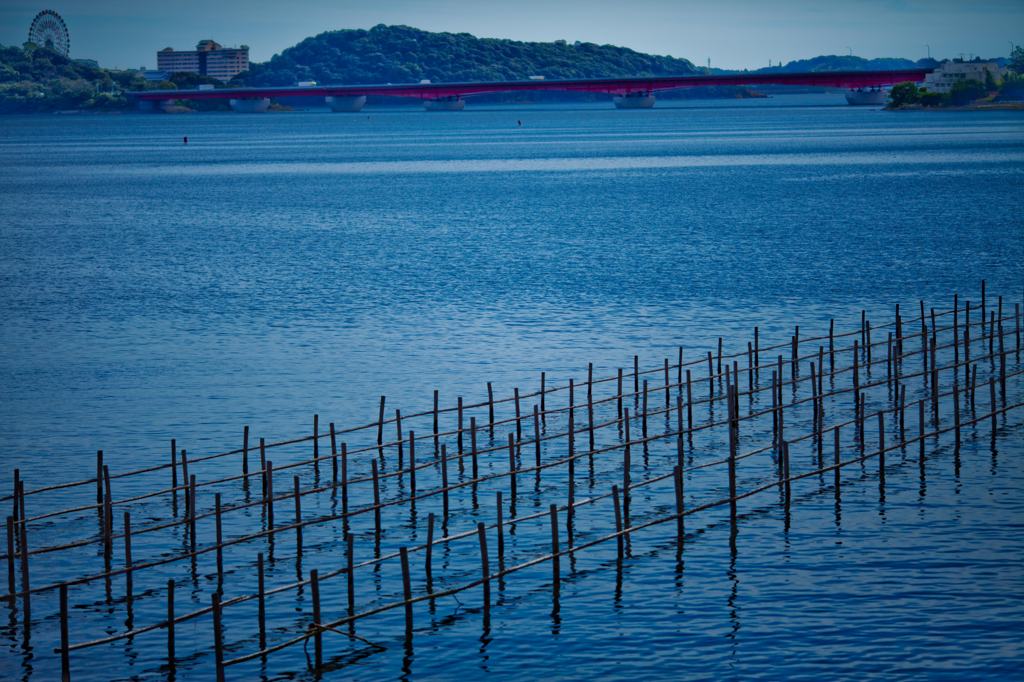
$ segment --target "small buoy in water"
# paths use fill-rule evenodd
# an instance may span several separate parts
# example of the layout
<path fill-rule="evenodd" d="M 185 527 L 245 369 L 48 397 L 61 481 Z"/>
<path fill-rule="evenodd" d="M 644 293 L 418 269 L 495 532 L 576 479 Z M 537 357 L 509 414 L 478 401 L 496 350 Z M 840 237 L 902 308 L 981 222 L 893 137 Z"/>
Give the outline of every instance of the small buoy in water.
<path fill-rule="evenodd" d="M 187 145 L 188 143 L 188 136 L 184 136 L 183 139 L 183 144 Z"/>

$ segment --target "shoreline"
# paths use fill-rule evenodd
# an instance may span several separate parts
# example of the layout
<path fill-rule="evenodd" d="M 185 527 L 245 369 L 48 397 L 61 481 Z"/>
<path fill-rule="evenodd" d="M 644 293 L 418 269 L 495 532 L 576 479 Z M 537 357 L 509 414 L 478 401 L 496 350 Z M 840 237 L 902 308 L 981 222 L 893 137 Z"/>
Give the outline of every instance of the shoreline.
<path fill-rule="evenodd" d="M 1019 101 L 1015 102 L 1005 102 L 978 104 L 973 104 L 961 106 L 925 106 L 918 104 L 904 105 L 896 107 L 888 106 L 884 107 L 884 111 L 896 112 L 919 111 L 954 112 L 987 111 L 1024 111 L 1024 101 Z"/>

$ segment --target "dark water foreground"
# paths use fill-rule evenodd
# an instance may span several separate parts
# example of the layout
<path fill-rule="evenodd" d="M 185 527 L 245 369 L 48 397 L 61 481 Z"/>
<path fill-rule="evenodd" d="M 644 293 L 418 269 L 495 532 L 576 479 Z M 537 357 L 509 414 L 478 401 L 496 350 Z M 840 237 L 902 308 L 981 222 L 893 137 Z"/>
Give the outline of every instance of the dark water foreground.
<path fill-rule="evenodd" d="M 588 360 L 602 378 L 630 365 L 634 351 L 652 368 L 682 344 L 691 360 L 724 336 L 726 352 L 742 352 L 756 324 L 765 344 L 788 341 L 794 323 L 807 335 L 858 327 L 861 307 L 877 325 L 890 321 L 895 303 L 915 315 L 918 299 L 945 310 L 954 290 L 977 304 L 982 276 L 1011 309 L 1021 291 L 1021 119 L 1010 114 L 891 117 L 861 109 L 775 106 L 630 112 L 537 110 L 428 117 L 403 111 L 360 117 L 317 116 L 16 119 L 0 132 L 4 305 L 0 490 L 9 491 L 15 466 L 32 487 L 91 476 L 100 446 L 113 472 L 166 461 L 170 437 L 194 457 L 239 446 L 242 423 L 272 441 L 308 432 L 312 412 L 341 426 L 374 421 L 379 393 L 407 413 L 429 408 L 434 387 L 444 405 L 481 400 L 492 380 L 499 395 L 535 391 L 541 369 L 553 385 L 584 379 Z M 948 433 L 928 443 L 923 477 L 916 451 L 889 453 L 883 500 L 875 460 L 844 468 L 841 500 L 818 476 L 795 483 L 788 521 L 775 489 L 745 500 L 732 547 L 726 507 L 692 516 L 683 560 L 677 562 L 673 523 L 635 533 L 620 573 L 612 541 L 563 559 L 560 609 L 552 614 L 551 568 L 545 563 L 494 582 L 490 631 L 483 633 L 480 588 L 415 607 L 412 647 L 404 646 L 401 608 L 361 621 L 357 633 L 377 646 L 325 633 L 329 677 L 461 677 L 485 670 L 507 677 L 546 674 L 662 677 L 965 674 L 1003 678 L 1021 663 L 1021 413 L 966 428 L 957 457 Z M 71 588 L 73 644 L 157 622 L 165 616 L 166 580 L 176 579 L 179 613 L 207 606 L 217 581 L 213 556 L 138 572 L 130 615 L 119 578 Z M 225 549 L 225 598 L 254 591 L 256 552 L 265 552 L 269 588 L 344 565 L 341 522 L 305 528 L 303 561 L 297 563 L 293 533 Z M 52 679 L 58 672 L 55 591 L 33 598 L 33 638 L 25 645 L 19 608 L 8 611 L 1 668 L 7 676 Z M 164 633 L 160 630 L 72 654 L 74 679 L 164 677 Z M 427 514 L 442 514 L 437 497 L 384 509 L 381 554 L 425 541 Z M 209 615 L 178 625 L 179 679 L 213 675 Z M 34 586 L 103 569 L 102 550 L 96 544 L 65 556 L 41 555 L 31 561 Z M 302 631 L 311 619 L 309 588 L 267 599 L 270 644 Z M 450 534 L 494 520 L 494 494 L 509 484 L 500 476 L 478 487 L 476 510 L 468 487 L 451 497 Z M 479 576 L 479 549 L 471 538 L 434 551 L 435 590 Z M 357 584 L 359 610 L 392 601 L 402 592 L 397 560 L 364 569 Z M 228 670 L 232 678 L 310 676 L 301 645 Z M 519 480 L 519 516 L 566 503 L 565 466 L 546 472 L 539 494 L 528 474 Z M 96 536 L 96 513 L 30 523 L 33 547 Z M 549 551 L 550 531 L 543 517 L 505 529 L 507 565 Z M 621 448 L 576 469 L 576 499 L 602 495 L 621 477 Z M 228 658 L 257 650 L 254 604 L 224 612 Z M 134 538 L 135 561 L 182 553 L 190 544 L 185 526 Z M 672 487 L 668 481 L 644 488 L 632 503 L 635 522 L 672 512 Z M 614 529 L 607 499 L 579 509 L 574 528 L 577 544 Z M 725 471 L 717 466 L 688 473 L 687 506 L 722 497 Z M 633 453 L 634 481 L 661 474 L 676 460 L 672 442 Z M 96 501 L 89 486 L 28 499 L 28 515 Z M 137 528 L 173 519 L 169 495 L 123 506 Z M 746 459 L 738 471 L 741 491 L 774 480 L 777 461 L 771 452 Z M 687 466 L 719 459 L 728 449 L 722 428 L 696 436 Z M 249 534 L 267 522 L 259 507 L 225 516 L 224 536 Z M 169 484 L 164 472 L 112 482 L 118 500 Z M 375 550 L 372 514 L 353 519 L 357 558 L 371 560 Z M 324 582 L 321 598 L 329 618 L 345 615 L 344 581 Z M 233 503 L 246 498 L 238 482 L 198 489 L 199 510 L 211 510 L 215 490 Z M 192 467 L 200 482 L 239 473 L 237 456 Z M 741 428 L 741 452 L 770 444 L 771 419 Z M 316 471 L 307 466 L 274 478 L 277 491 L 316 484 Z M 304 497 L 303 518 L 337 513 L 337 495 Z M 792 450 L 793 470 L 815 467 L 816 448 L 805 442 Z M 275 451 L 275 467 L 310 457 L 309 443 Z M 1020 400 L 1019 362 L 1010 355 L 1007 403 Z M 809 432 L 810 405 L 785 422 L 794 436 Z M 408 478 L 382 480 L 385 500 L 408 493 Z M 507 472 L 507 458 L 501 452 L 480 461 L 485 473 Z M 892 405 L 886 388 L 870 392 L 868 412 Z M 848 399 L 826 405 L 827 421 L 851 413 Z M 293 521 L 293 507 L 285 500 L 276 507 L 276 525 Z M 366 476 L 371 457 L 352 456 L 352 476 Z M 565 455 L 562 438 L 543 449 L 545 462 Z M 413 554 L 414 586 L 423 587 L 422 554 Z M 366 485 L 352 488 L 352 506 L 368 504 Z M 923 395 L 918 378 L 906 380 L 910 402 Z M 199 521 L 199 545 L 211 541 L 212 523 Z M 193 143 L 185 151 L 174 144 L 184 124 Z M 598 447 L 620 443 L 615 429 L 598 437 Z M 419 475 L 421 489 L 441 474 L 432 466 Z M 373 432 L 348 440 L 353 450 L 373 439 Z M 989 406 L 986 386 L 978 390 L 978 413 Z M 388 451 L 381 473 L 393 472 L 396 453 Z M 847 432 L 843 453 L 856 456 L 856 444 Z M 512 116 L 524 119 L 526 130 L 510 130 Z M 878 442 L 870 420 L 866 442 Z"/>

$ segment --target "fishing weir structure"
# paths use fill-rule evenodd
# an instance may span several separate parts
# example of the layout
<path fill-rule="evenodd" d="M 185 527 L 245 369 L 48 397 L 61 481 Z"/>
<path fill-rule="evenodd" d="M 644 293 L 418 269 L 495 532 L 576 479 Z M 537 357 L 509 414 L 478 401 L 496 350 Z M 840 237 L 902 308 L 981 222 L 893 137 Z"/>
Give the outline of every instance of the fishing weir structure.
<path fill-rule="evenodd" d="M 604 570 L 619 572 L 642 542 L 668 543 L 679 559 L 702 528 L 721 526 L 735 544 L 751 502 L 781 510 L 787 527 L 798 493 L 835 496 L 837 509 L 844 487 L 874 480 L 884 504 L 886 476 L 927 475 L 938 466 L 959 468 L 962 439 L 1011 433 L 1010 413 L 1021 407 L 1021 304 L 987 296 L 984 282 L 974 303 L 955 295 L 941 308 L 894 309 L 876 324 L 864 312 L 843 331 L 834 322 L 809 336 L 798 327 L 781 343 L 764 344 L 759 327 L 738 346 L 720 339 L 714 349 L 678 348 L 674 356 L 600 372 L 591 363 L 576 377 L 554 383 L 542 371 L 535 386 L 500 395 L 488 383 L 479 398 L 444 401 L 435 389 L 429 409 L 404 414 L 381 396 L 375 420 L 350 427 L 312 417 L 311 433 L 274 443 L 242 426 L 237 449 L 197 456 L 175 439 L 160 447 L 148 467 L 114 472 L 97 451 L 93 478 L 33 485 L 16 471 L 6 497 L 6 596 L 13 626 L 69 679 L 93 651 L 103 652 L 108 666 L 122 648 L 139 672 L 246 679 L 285 651 L 304 650 L 306 665 L 317 672 L 343 667 L 354 649 L 373 651 L 397 640 L 410 649 L 425 610 L 433 615 L 444 598 L 456 597 L 462 618 L 478 618 L 485 633 L 503 608 L 493 593 L 517 590 L 549 593 L 552 613 L 560 609 L 561 587 L 588 554 Z"/>

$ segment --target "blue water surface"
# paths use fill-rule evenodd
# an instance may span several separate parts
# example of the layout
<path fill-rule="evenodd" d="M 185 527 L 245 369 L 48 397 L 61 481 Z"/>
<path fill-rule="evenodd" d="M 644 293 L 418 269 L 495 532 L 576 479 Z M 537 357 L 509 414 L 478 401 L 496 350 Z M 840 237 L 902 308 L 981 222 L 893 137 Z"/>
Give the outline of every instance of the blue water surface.
<path fill-rule="evenodd" d="M 632 366 L 632 355 L 654 368 L 681 345 L 697 358 L 724 337 L 727 351 L 743 351 L 757 324 L 764 344 L 787 341 L 796 324 L 809 334 L 857 327 L 861 309 L 880 322 L 891 320 L 895 305 L 950 307 L 954 292 L 978 302 L 982 278 L 1011 312 L 1024 290 L 1024 116 L 1019 112 L 892 112 L 844 106 L 840 95 L 734 102 L 661 103 L 652 111 L 618 111 L 605 106 L 469 107 L 461 114 L 368 108 L 359 114 L 295 113 L 3 117 L 0 122 L 0 489 L 7 495 L 16 467 L 30 487 L 94 476 L 97 448 L 113 471 L 166 462 L 170 438 L 197 455 L 239 447 L 243 423 L 270 441 L 309 433 L 313 413 L 340 426 L 374 422 L 380 394 L 407 413 L 430 409 L 435 388 L 443 405 L 483 400 L 489 381 L 500 396 L 536 390 L 541 370 L 552 384 Z M 956 476 L 947 442 L 931 444 L 927 485 L 914 463 L 894 466 L 883 503 L 870 473 L 852 472 L 840 506 L 814 482 L 799 490 L 788 531 L 774 496 L 750 503 L 734 550 L 720 516 L 711 515 L 678 564 L 667 525 L 637 539 L 617 589 L 613 546 L 580 554 L 563 584 L 559 611 L 552 615 L 548 564 L 509 577 L 482 637 L 477 591 L 418 607 L 414 647 L 403 646 L 400 609 L 361 625 L 360 634 L 383 648 L 328 634 L 329 678 L 531 678 L 964 677 L 1006 679 L 1024 665 L 1024 486 L 1021 413 L 1009 413 L 996 441 L 980 426 L 965 439 Z M 25 645 L 14 609 L 1 633 L 0 678 L 55 679 L 55 594 L 35 600 L 36 635 Z M 162 679 L 163 634 L 159 632 L 75 654 L 75 679 Z M 209 604 L 211 558 L 195 569 L 174 566 L 137 579 L 136 626 L 163 618 L 162 586 L 169 577 L 188 584 L 179 596 L 181 610 Z M 73 643 L 124 630 L 124 603 L 107 604 L 102 584 L 73 589 Z M 271 579 L 283 585 L 309 569 L 341 566 L 340 527 L 308 532 L 305 565 L 279 557 Z M 301 646 L 235 669 L 237 678 L 312 678 Z M 179 679 L 211 679 L 209 623 L 180 625 L 179 652 L 202 651 L 178 670 Z M 95 513 L 64 523 L 40 523 L 32 540 L 41 545 L 94 533 Z M 388 512 L 391 550 L 410 535 L 422 543 L 428 507 L 410 518 L 407 509 Z M 307 593 L 270 607 L 281 639 L 305 626 Z M 255 547 L 229 553 L 230 595 L 252 592 Z M 522 523 L 508 550 L 524 560 L 542 551 L 547 526 Z M 226 623 L 233 656 L 254 650 L 252 609 Z M 89 486 L 29 500 L 29 514 L 90 502 Z M 442 558 L 454 585 L 479 571 L 473 543 Z M 481 491 L 481 511 L 462 498 L 457 533 L 491 518 L 496 485 Z M 367 606 L 394 594 L 394 561 L 359 588 Z M 137 540 L 136 557 L 181 550 L 184 534 Z M 68 566 L 43 554 L 32 570 L 38 585 L 62 579 Z M 131 507 L 139 524 L 167 518 L 165 504 Z M 239 471 L 233 458 L 197 469 L 207 480 Z M 250 532 L 262 522 L 258 509 L 225 528 L 228 535 Z M 580 520 L 580 532 L 608 532 L 604 509 Z M 116 497 L 140 494 L 158 483 L 122 479 Z M 596 494 L 615 480 L 615 463 L 597 464 Z M 333 618 L 343 612 L 343 585 L 325 591 Z M 652 450 L 650 470 L 664 471 L 675 449 Z M 688 486 L 696 501 L 722 481 Z M 102 569 L 97 547 L 75 559 Z M 338 504 L 324 498 L 305 511 L 326 513 Z M 703 444 L 709 457 L 725 445 L 717 439 Z M 650 510 L 671 499 L 651 493 Z M 287 558 L 290 537 L 275 549 Z"/>

